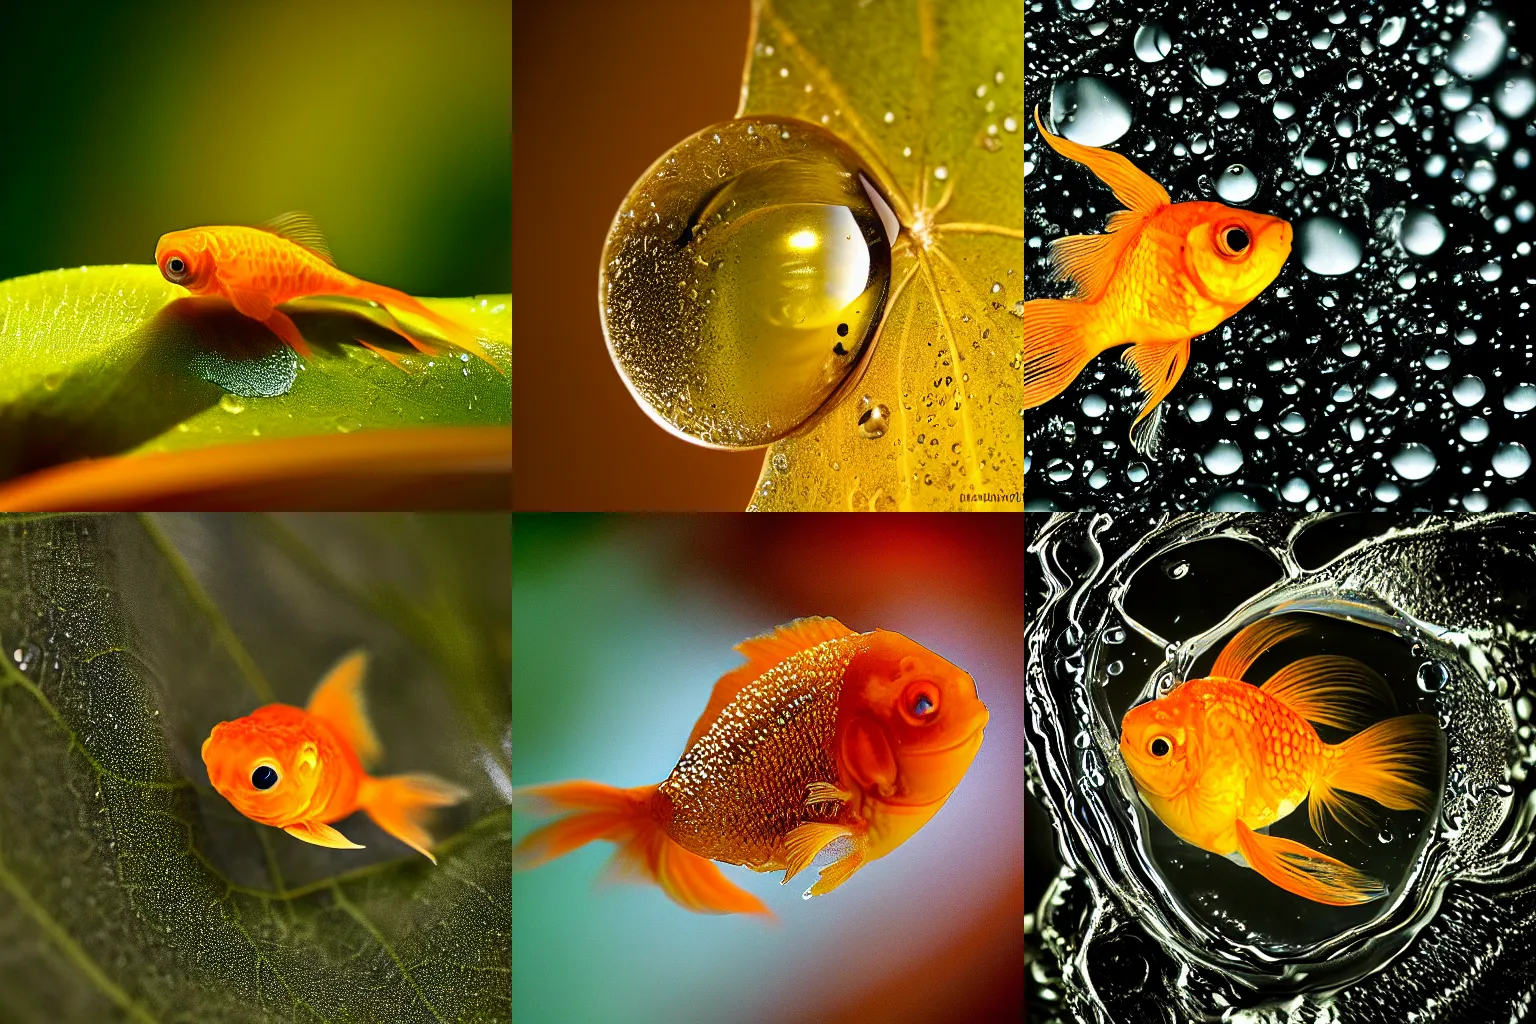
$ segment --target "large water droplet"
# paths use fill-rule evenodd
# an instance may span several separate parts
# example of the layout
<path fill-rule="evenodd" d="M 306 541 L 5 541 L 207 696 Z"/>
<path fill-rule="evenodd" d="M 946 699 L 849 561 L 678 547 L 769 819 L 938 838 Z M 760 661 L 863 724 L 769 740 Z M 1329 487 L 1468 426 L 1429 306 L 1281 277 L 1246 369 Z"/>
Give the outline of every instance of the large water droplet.
<path fill-rule="evenodd" d="M 1405 211 L 1398 226 L 1399 241 L 1405 250 L 1416 255 L 1427 256 L 1437 251 L 1445 240 L 1445 229 L 1436 216 L 1425 210 L 1411 208 Z"/>
<path fill-rule="evenodd" d="M 1506 393 L 1503 402 L 1505 408 L 1511 412 L 1518 413 L 1524 413 L 1536 408 L 1536 388 L 1529 384 L 1520 384 Z"/>
<path fill-rule="evenodd" d="M 1202 456 L 1206 469 L 1215 475 L 1222 476 L 1231 475 L 1240 469 L 1244 461 L 1244 453 L 1238 445 L 1228 441 L 1219 441 Z"/>
<path fill-rule="evenodd" d="M 1215 191 L 1225 202 L 1241 204 L 1253 198 L 1257 191 L 1259 182 L 1257 176 L 1243 164 L 1237 163 L 1228 166 L 1216 180 Z"/>
<path fill-rule="evenodd" d="M 787 435 L 806 423 L 836 395 L 858 364 L 879 321 L 890 279 L 890 245 L 899 226 L 850 147 L 820 127 L 790 119 L 753 117 L 712 126 L 679 143 L 637 182 L 619 210 L 605 246 L 602 265 L 603 324 L 611 356 L 631 391 L 657 422 L 684 437 L 715 447 L 759 447 Z"/>
<path fill-rule="evenodd" d="M 1517 74 L 1504 81 L 1494 93 L 1494 101 L 1499 111 L 1507 117 L 1514 119 L 1523 118 L 1536 104 L 1536 84 L 1530 76 L 1525 74 Z"/>
<path fill-rule="evenodd" d="M 1059 84 L 1051 91 L 1050 108 L 1051 118 L 1060 134 L 1072 141 L 1085 145 L 1100 147 L 1114 142 L 1125 134 L 1131 123 L 1131 111 L 1128 105 L 1108 82 L 1095 76 L 1082 76 Z"/>
<path fill-rule="evenodd" d="M 1531 458 L 1526 448 L 1518 443 L 1503 443 L 1492 457 L 1492 465 L 1495 472 L 1504 479 L 1513 479 L 1523 476 L 1530 467 Z"/>
<path fill-rule="evenodd" d="M 1488 76 L 1502 61 L 1507 40 L 1505 32 L 1497 17 L 1488 11 L 1477 11 L 1470 17 L 1457 42 L 1449 55 L 1448 62 L 1453 70 L 1464 77 L 1475 80 Z"/>
<path fill-rule="evenodd" d="M 1480 159 L 1475 161 L 1466 176 L 1465 183 L 1468 190 L 1477 194 L 1484 194 L 1491 190 L 1496 182 L 1496 174 L 1493 166 L 1487 159 Z"/>
<path fill-rule="evenodd" d="M 1436 467 L 1436 459 L 1432 451 L 1425 444 L 1409 443 L 1401 446 L 1391 458 L 1391 465 L 1395 472 L 1404 479 L 1414 481 L 1421 480 L 1429 476 Z"/>
<path fill-rule="evenodd" d="M 1330 217 L 1312 217 L 1303 222 L 1297 232 L 1297 246 L 1303 265 L 1313 273 L 1330 276 L 1344 274 L 1354 270 L 1361 263 L 1362 249 L 1359 240 L 1343 222 Z"/>
<path fill-rule="evenodd" d="M 1464 407 L 1472 407 L 1482 400 L 1486 392 L 1485 386 L 1481 379 L 1472 375 L 1467 375 L 1458 380 L 1452 389 L 1452 396 L 1457 403 Z"/>
<path fill-rule="evenodd" d="M 1498 125 L 1490 109 L 1484 104 L 1479 103 L 1458 114 L 1453 126 L 1453 132 L 1458 140 L 1471 145 L 1483 141 L 1491 136 Z"/>
<path fill-rule="evenodd" d="M 1136 56 L 1145 63 L 1156 63 L 1165 58 L 1171 50 L 1172 41 L 1170 35 L 1162 25 L 1152 23 L 1140 27 L 1135 35 L 1133 45 Z"/>
<path fill-rule="evenodd" d="M 1391 46 L 1397 43 L 1402 36 L 1406 23 L 1405 17 L 1397 16 L 1384 18 L 1378 31 L 1378 41 L 1383 46 Z"/>

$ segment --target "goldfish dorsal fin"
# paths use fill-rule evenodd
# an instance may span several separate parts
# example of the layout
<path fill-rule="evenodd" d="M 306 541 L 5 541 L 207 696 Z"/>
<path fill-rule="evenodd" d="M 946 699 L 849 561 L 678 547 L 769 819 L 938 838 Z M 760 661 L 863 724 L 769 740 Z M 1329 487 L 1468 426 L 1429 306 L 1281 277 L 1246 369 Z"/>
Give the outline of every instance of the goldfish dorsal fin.
<path fill-rule="evenodd" d="M 1169 342 L 1144 342 L 1132 345 L 1124 351 L 1123 361 L 1137 372 L 1145 403 L 1131 430 L 1131 439 L 1135 448 L 1145 454 L 1153 455 L 1157 451 L 1161 417 L 1154 414 L 1180 378 L 1189 360 L 1190 339 L 1182 339 Z"/>
<path fill-rule="evenodd" d="M 1150 213 L 1170 204 L 1170 197 L 1163 187 L 1120 154 L 1100 148 L 1083 145 L 1052 133 L 1043 124 L 1037 107 L 1034 112 L 1036 125 L 1045 141 L 1059 154 L 1085 166 L 1110 188 L 1123 205 L 1134 212 Z"/>
<path fill-rule="evenodd" d="M 1231 638 L 1223 648 L 1210 672 L 1210 677 L 1241 680 L 1248 669 L 1264 652 L 1282 641 L 1303 633 L 1306 627 L 1298 620 L 1280 617 L 1268 617 L 1246 626 Z"/>
<path fill-rule="evenodd" d="M 689 747 L 704 733 L 740 690 L 792 655 L 831 640 L 853 635 L 853 631 L 834 618 L 826 617 L 808 617 L 795 620 L 772 631 L 739 643 L 733 648 L 748 659 L 747 663 L 726 673 L 716 683 L 707 706 L 697 722 L 688 740 Z"/>
<path fill-rule="evenodd" d="M 369 720 L 363 698 L 362 686 L 367 668 L 367 653 L 360 650 L 349 654 L 336 664 L 318 684 L 306 708 L 308 712 L 332 727 L 351 747 L 365 768 L 371 768 L 382 756 L 382 748 Z"/>
<path fill-rule="evenodd" d="M 1358 730 L 1374 717 L 1372 710 L 1396 707 L 1390 691 L 1381 676 L 1364 664 L 1352 658 L 1330 655 L 1319 655 L 1299 659 L 1274 674 L 1260 688 L 1265 694 L 1287 706 L 1310 722 L 1350 731 Z"/>
<path fill-rule="evenodd" d="M 335 262 L 326 239 L 311 215 L 301 211 L 289 211 L 256 225 L 260 229 L 284 238 L 314 253 L 333 266 Z"/>

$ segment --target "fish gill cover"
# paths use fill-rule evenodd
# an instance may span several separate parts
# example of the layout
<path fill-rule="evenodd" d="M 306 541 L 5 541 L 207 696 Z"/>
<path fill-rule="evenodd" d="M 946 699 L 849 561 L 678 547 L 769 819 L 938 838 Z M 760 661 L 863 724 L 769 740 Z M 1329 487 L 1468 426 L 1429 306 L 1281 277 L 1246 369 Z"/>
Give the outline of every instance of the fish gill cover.
<path fill-rule="evenodd" d="M 1147 518 L 1080 513 L 1032 520 L 1030 625 L 1027 637 L 1027 789 L 1046 810 L 1063 863 L 1026 924 L 1032 1020 L 1363 1024 L 1515 1020 L 1527 1011 L 1536 973 L 1531 927 L 1536 918 L 1536 891 L 1530 887 L 1536 733 L 1533 728 L 1535 522 L 1499 514 L 1454 517 L 1183 515 L 1150 528 Z M 1386 897 L 1357 907 L 1324 907 L 1271 885 L 1243 866 L 1180 841 L 1141 802 L 1118 749 L 1120 716 L 1131 706 L 1208 673 L 1218 650 L 1242 626 L 1281 614 L 1307 623 L 1307 638 L 1260 658 L 1257 680 L 1295 656 L 1326 651 L 1363 660 L 1387 679 L 1399 713 L 1433 713 L 1446 742 L 1445 766 L 1423 765 L 1434 800 L 1430 811 L 1381 812 L 1363 837 L 1330 832 L 1331 845 L 1311 835 L 1300 810 L 1273 825 L 1271 834 L 1309 843 L 1387 883 Z M 1344 734 L 1321 728 L 1326 743 Z"/>
<path fill-rule="evenodd" d="M 8 519 L 0 523 L 0 1019 L 9 1022 L 68 1022 L 495 1021 L 510 1014 L 509 611 L 509 529 L 505 517 L 382 518 L 129 517 Z M 358 815 L 342 825 L 366 850 L 323 850 L 248 820 L 210 788 L 198 751 L 212 726 L 275 700 L 299 705 L 338 656 L 360 645 L 374 655 L 364 694 L 384 748 L 383 772 L 431 771 L 471 789 L 469 801 L 436 816 L 436 867 Z"/>
<path fill-rule="evenodd" d="M 1244 310 L 1193 343 L 1190 365 L 1164 405 L 1162 452 L 1152 459 L 1132 450 L 1125 435 L 1142 402 L 1131 372 L 1112 353 L 1096 359 L 1064 394 L 1027 415 L 1027 490 L 1033 508 L 1123 507 L 1133 493 L 1138 508 L 1248 510 L 1404 506 L 1525 509 L 1536 387 L 1527 287 L 1536 209 L 1529 181 L 1536 83 L 1517 19 L 1478 3 L 1290 4 L 1254 11 L 1224 0 L 1157 0 L 1132 6 L 1092 0 L 1033 3 L 1026 17 L 1026 99 L 1071 140 L 1119 151 L 1168 189 L 1174 201 L 1209 200 L 1287 218 L 1296 228 L 1295 250 L 1276 282 Z M 1047 242 L 1068 234 L 1097 233 L 1118 205 L 1107 188 L 1030 132 L 1026 140 L 1027 269 L 1031 298 L 1065 293 L 1048 283 Z"/>

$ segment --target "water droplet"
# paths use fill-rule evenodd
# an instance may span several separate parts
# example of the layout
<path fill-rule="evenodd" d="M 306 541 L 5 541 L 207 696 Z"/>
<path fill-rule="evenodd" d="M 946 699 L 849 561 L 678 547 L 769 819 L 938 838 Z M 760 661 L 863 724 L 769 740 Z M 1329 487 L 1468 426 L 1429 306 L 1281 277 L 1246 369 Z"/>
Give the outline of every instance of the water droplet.
<path fill-rule="evenodd" d="M 1466 187 L 1472 192 L 1478 194 L 1484 194 L 1491 190 L 1496 183 L 1497 177 L 1493 166 L 1487 159 L 1478 159 L 1468 172 L 1465 181 Z"/>
<path fill-rule="evenodd" d="M 1498 18 L 1490 12 L 1479 10 L 1471 16 L 1447 60 L 1452 69 L 1464 77 L 1475 80 L 1490 75 L 1502 60 L 1507 40 L 1505 32 Z"/>
<path fill-rule="evenodd" d="M 1144 62 L 1155 63 L 1164 59 L 1171 50 L 1172 42 L 1170 35 L 1164 27 L 1155 23 L 1150 23 L 1139 28 L 1134 37 L 1133 46 L 1136 56 Z"/>
<path fill-rule="evenodd" d="M 1453 126 L 1453 132 L 1457 139 L 1465 143 L 1472 144 L 1485 141 L 1498 125 L 1489 109 L 1485 104 L 1476 104 L 1458 115 Z"/>
<path fill-rule="evenodd" d="M 1396 381 L 1391 376 L 1384 374 L 1379 374 L 1369 385 L 1368 391 L 1371 396 L 1383 400 L 1390 397 L 1396 393 L 1398 386 Z"/>
<path fill-rule="evenodd" d="M 789 465 L 788 455 L 783 452 L 775 452 L 770 460 L 773 469 L 778 473 L 784 473 L 788 471 Z"/>
<path fill-rule="evenodd" d="M 1104 397 L 1095 392 L 1084 397 L 1081 403 L 1081 408 L 1084 414 L 1091 418 L 1098 418 L 1104 415 L 1107 410 L 1108 403 Z"/>
<path fill-rule="evenodd" d="M 1426 256 L 1438 251 L 1445 239 L 1445 228 L 1434 214 L 1422 209 L 1411 208 L 1405 210 L 1398 226 L 1398 240 L 1404 249 L 1416 255 Z"/>
<path fill-rule="evenodd" d="M 1505 408 L 1509 411 L 1515 413 L 1524 413 L 1536 408 L 1536 388 L 1529 384 L 1520 384 L 1506 393 L 1503 402 Z"/>
<path fill-rule="evenodd" d="M 1450 678 L 1450 672 L 1444 664 L 1438 661 L 1429 661 L 1421 664 L 1417 670 L 1416 679 L 1418 687 L 1426 693 L 1433 693 L 1438 692 L 1446 686 Z"/>
<path fill-rule="evenodd" d="M 1300 476 L 1289 478 L 1282 488 L 1282 495 L 1286 501 L 1295 504 L 1303 503 L 1310 495 L 1310 484 Z"/>
<path fill-rule="evenodd" d="M 1528 74 L 1518 74 L 1512 76 L 1503 82 L 1494 93 L 1494 102 L 1500 113 L 1512 119 L 1524 118 L 1536 103 L 1536 84 Z"/>
<path fill-rule="evenodd" d="M 1383 844 L 1389 844 L 1394 841 L 1394 837 L 1389 824 L 1384 824 L 1378 834 L 1378 841 Z"/>
<path fill-rule="evenodd" d="M 1057 85 L 1051 90 L 1050 105 L 1051 119 L 1061 135 L 1079 144 L 1101 147 L 1114 142 L 1123 136 L 1131 125 L 1131 108 L 1108 82 L 1095 76 L 1082 76 Z"/>
<path fill-rule="evenodd" d="M 1316 140 L 1303 151 L 1301 158 L 1302 171 L 1311 176 L 1319 176 L 1325 173 L 1330 167 L 1334 154 L 1332 147 L 1322 140 Z"/>
<path fill-rule="evenodd" d="M 1526 448 L 1521 443 L 1502 443 L 1492 458 L 1493 469 L 1501 477 L 1508 479 L 1515 479 L 1524 475 L 1530 467 L 1531 458 Z"/>
<path fill-rule="evenodd" d="M 237 414 L 246 411 L 247 405 L 244 397 L 231 393 L 225 393 L 219 400 L 219 407 L 228 413 Z"/>
<path fill-rule="evenodd" d="M 1228 476 L 1238 471 L 1244 463 L 1244 453 L 1238 445 L 1229 441 L 1220 441 L 1202 455 L 1202 460 L 1207 470 L 1215 475 Z"/>
<path fill-rule="evenodd" d="M 1490 427 L 1486 420 L 1481 417 L 1474 416 L 1469 418 L 1460 425 L 1458 432 L 1463 439 L 1473 443 L 1477 443 L 1487 439 L 1490 433 Z"/>
<path fill-rule="evenodd" d="M 1224 68 L 1206 63 L 1201 65 L 1199 69 L 1199 75 L 1203 83 L 1209 87 L 1216 87 L 1224 84 L 1228 80 L 1229 72 Z"/>
<path fill-rule="evenodd" d="M 890 278 L 890 245 L 900 227 L 850 147 L 822 128 L 801 122 L 755 117 L 715 125 L 680 142 L 628 194 L 607 239 L 602 264 L 603 325 L 613 360 L 633 393 L 653 418 L 673 432 L 714 447 L 755 448 L 790 434 L 814 417 L 857 366 L 882 313 Z"/>
<path fill-rule="evenodd" d="M 1229 203 L 1244 203 L 1253 198 L 1258 189 L 1259 182 L 1257 176 L 1243 164 L 1235 163 L 1228 166 L 1216 180 L 1215 189 L 1220 198 Z"/>
<path fill-rule="evenodd" d="M 1392 469 L 1405 480 L 1415 481 L 1427 478 L 1436 469 L 1436 459 L 1431 449 L 1420 443 L 1408 443 L 1400 446 L 1391 458 Z"/>
<path fill-rule="evenodd" d="M 1467 375 L 1458 380 L 1452 389 L 1452 396 L 1457 403 L 1464 407 L 1471 407 L 1481 401 L 1485 394 L 1485 386 L 1481 379 L 1472 375 Z"/>
<path fill-rule="evenodd" d="M 1297 233 L 1297 245 L 1303 265 L 1309 270 L 1319 275 L 1332 276 L 1348 273 L 1358 267 L 1362 258 L 1362 249 L 1359 240 L 1343 222 L 1330 217 L 1314 217 L 1303 221 Z"/>
<path fill-rule="evenodd" d="M 873 440 L 884 436 L 889 426 L 889 409 L 884 403 L 873 403 L 867 395 L 863 400 L 857 422 L 858 429 L 862 437 Z"/>

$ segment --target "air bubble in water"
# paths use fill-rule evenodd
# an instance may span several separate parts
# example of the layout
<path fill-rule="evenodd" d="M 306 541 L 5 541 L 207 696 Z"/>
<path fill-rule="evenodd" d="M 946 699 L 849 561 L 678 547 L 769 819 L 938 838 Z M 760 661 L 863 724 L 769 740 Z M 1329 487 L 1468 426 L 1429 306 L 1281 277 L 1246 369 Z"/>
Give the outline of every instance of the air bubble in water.
<path fill-rule="evenodd" d="M 1403 34 L 1406 22 L 1402 16 L 1394 16 L 1383 19 L 1377 35 L 1378 41 L 1382 46 L 1387 47 L 1394 45 L 1399 41 Z"/>
<path fill-rule="evenodd" d="M 1478 194 L 1484 194 L 1491 190 L 1496 183 L 1496 174 L 1493 166 L 1487 159 L 1480 159 L 1474 162 L 1465 179 L 1465 184 L 1469 191 Z"/>
<path fill-rule="evenodd" d="M 1458 380 L 1452 389 L 1452 396 L 1456 402 L 1464 407 L 1472 407 L 1482 400 L 1486 392 L 1485 386 L 1481 379 L 1472 375 L 1467 375 Z"/>
<path fill-rule="evenodd" d="M 1096 76 L 1081 76 L 1059 84 L 1051 92 L 1050 107 L 1051 119 L 1060 134 L 1072 141 L 1089 146 L 1102 147 L 1119 140 L 1131 126 L 1131 108 L 1108 82 Z"/>
<path fill-rule="evenodd" d="M 1228 166 L 1216 180 L 1215 189 L 1220 198 L 1229 203 L 1244 203 L 1253 198 L 1257 191 L 1259 182 L 1257 176 L 1243 164 L 1236 163 Z"/>
<path fill-rule="evenodd" d="M 1490 427 L 1486 420 L 1478 416 L 1473 416 L 1464 421 L 1460 426 L 1458 432 L 1463 439 L 1473 443 L 1478 443 L 1487 439 L 1490 434 Z"/>
<path fill-rule="evenodd" d="M 1155 63 L 1164 59 L 1171 50 L 1172 42 L 1170 35 L 1164 27 L 1154 22 L 1143 26 L 1136 32 L 1133 45 L 1136 56 L 1144 62 Z"/>
<path fill-rule="evenodd" d="M 1504 81 L 1494 93 L 1494 102 L 1500 113 L 1512 119 L 1523 118 L 1536 104 L 1536 84 L 1530 76 L 1525 74 L 1517 74 Z"/>
<path fill-rule="evenodd" d="M 1409 443 L 1401 446 L 1391 458 L 1392 469 L 1405 480 L 1416 481 L 1427 478 L 1436 469 L 1436 459 L 1433 453 L 1427 446 L 1417 443 Z"/>
<path fill-rule="evenodd" d="M 1398 239 L 1404 249 L 1416 255 L 1425 256 L 1432 254 L 1439 250 L 1445 239 L 1445 229 L 1437 217 L 1426 210 L 1411 208 L 1405 211 L 1398 226 Z"/>
<path fill-rule="evenodd" d="M 1453 132 L 1457 139 L 1464 143 L 1471 144 L 1482 142 L 1491 136 L 1498 125 L 1487 105 L 1479 103 L 1460 113 L 1454 121 Z"/>
<path fill-rule="evenodd" d="M 1244 463 L 1244 453 L 1238 445 L 1228 441 L 1220 441 L 1203 454 L 1203 462 L 1208 471 L 1217 476 L 1228 476 L 1238 471 Z"/>
<path fill-rule="evenodd" d="M 1515 479 L 1524 475 L 1530 467 L 1531 459 L 1528 451 L 1521 443 L 1502 443 L 1491 459 L 1494 472 L 1506 479 Z"/>
<path fill-rule="evenodd" d="M 1297 245 L 1303 265 L 1313 273 L 1329 276 L 1346 274 L 1357 268 L 1362 260 L 1362 249 L 1359 240 L 1343 222 L 1331 217 L 1319 216 L 1303 221 L 1297 233 Z"/>
<path fill-rule="evenodd" d="M 1451 68 L 1464 77 L 1475 80 L 1488 76 L 1502 61 L 1507 40 L 1505 32 L 1497 17 L 1488 11 L 1479 10 L 1470 17 L 1448 59 Z"/>

